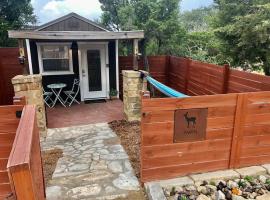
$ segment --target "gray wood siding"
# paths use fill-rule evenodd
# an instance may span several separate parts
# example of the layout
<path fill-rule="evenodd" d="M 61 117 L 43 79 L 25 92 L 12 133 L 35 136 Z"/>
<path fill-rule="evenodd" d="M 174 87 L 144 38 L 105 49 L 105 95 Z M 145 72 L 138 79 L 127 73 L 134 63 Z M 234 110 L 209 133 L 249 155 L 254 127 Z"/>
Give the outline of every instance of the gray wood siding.
<path fill-rule="evenodd" d="M 41 31 L 104 31 L 104 30 L 100 28 L 90 24 L 86 22 L 75 17 L 71 17 L 69 18 L 64 20 L 57 23 L 51 25 L 40 30 Z"/>

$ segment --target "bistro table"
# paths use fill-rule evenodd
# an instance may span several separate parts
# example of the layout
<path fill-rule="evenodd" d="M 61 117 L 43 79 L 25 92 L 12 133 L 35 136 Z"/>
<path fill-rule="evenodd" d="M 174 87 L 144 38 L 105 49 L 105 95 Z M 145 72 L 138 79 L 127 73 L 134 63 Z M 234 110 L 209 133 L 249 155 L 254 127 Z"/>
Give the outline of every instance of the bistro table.
<path fill-rule="evenodd" d="M 66 107 L 65 105 L 65 101 L 60 97 L 62 96 L 60 96 L 63 89 L 64 88 L 67 86 L 65 83 L 53 83 L 55 84 L 50 84 L 46 86 L 50 89 L 51 89 L 55 96 L 55 99 L 54 99 L 52 107 L 54 107 L 57 101 L 58 101 L 65 107 Z"/>

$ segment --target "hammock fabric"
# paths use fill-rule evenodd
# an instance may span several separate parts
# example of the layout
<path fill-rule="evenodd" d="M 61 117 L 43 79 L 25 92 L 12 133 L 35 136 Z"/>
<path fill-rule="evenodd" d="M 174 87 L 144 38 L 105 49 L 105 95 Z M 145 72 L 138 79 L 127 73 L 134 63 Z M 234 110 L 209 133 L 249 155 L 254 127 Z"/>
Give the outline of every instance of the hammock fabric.
<path fill-rule="evenodd" d="M 149 76 L 146 76 L 147 81 L 151 84 L 158 90 L 164 94 L 170 97 L 181 98 L 188 97 L 190 97 L 173 89 L 163 84 Z"/>

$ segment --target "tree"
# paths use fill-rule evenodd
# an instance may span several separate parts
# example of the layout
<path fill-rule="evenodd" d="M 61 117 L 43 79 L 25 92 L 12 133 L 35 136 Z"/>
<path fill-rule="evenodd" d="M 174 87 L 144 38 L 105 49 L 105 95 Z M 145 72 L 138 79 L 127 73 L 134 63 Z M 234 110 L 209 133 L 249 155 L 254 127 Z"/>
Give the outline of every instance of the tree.
<path fill-rule="evenodd" d="M 185 30 L 181 26 L 179 20 L 179 8 L 180 0 L 100 0 L 102 7 L 103 13 L 102 18 L 103 24 L 113 30 L 132 30 L 139 29 L 145 31 L 145 50 L 146 54 L 150 55 L 157 54 L 173 54 L 177 55 L 181 50 L 181 43 L 185 35 Z"/>
<path fill-rule="evenodd" d="M 33 13 L 33 8 L 30 0 L 1 0 L 0 3 L 0 46 L 16 46 L 16 40 L 10 39 L 9 40 L 7 31 L 13 29 L 20 29 L 24 27 L 25 26 L 30 25 L 34 23 L 36 23 L 36 17 Z"/>
<path fill-rule="evenodd" d="M 206 7 L 190 10 L 192 11 L 186 11 L 180 15 L 180 20 L 184 27 L 188 32 L 202 32 L 207 31 L 210 29 L 209 20 L 211 17 L 215 16 L 216 12 L 216 8 L 215 10 L 214 7 L 210 6 L 211 7 Z"/>
<path fill-rule="evenodd" d="M 263 64 L 263 68 L 266 75 L 270 75 L 270 52 L 269 48 L 270 44 L 270 40 L 269 36 L 270 32 L 270 4 L 268 0 L 248 0 L 244 1 L 240 0 L 215 0 L 218 10 L 219 10 L 217 16 L 214 21 L 213 24 L 216 29 L 215 33 L 222 42 L 223 46 L 223 53 L 232 58 L 233 65 L 239 65 L 245 68 L 253 68 Z"/>

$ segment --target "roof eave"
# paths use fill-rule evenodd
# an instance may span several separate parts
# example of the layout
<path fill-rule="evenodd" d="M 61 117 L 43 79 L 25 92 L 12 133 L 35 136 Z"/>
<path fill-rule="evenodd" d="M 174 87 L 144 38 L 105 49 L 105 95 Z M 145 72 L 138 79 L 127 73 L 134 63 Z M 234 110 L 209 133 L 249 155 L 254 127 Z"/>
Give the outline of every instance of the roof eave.
<path fill-rule="evenodd" d="M 125 39 L 143 39 L 144 37 L 144 31 L 128 31 L 116 32 L 94 31 L 40 31 L 42 32 L 36 31 L 19 31 L 9 30 L 8 33 L 10 38 L 25 39 L 33 39 L 62 40 L 94 40 Z"/>

